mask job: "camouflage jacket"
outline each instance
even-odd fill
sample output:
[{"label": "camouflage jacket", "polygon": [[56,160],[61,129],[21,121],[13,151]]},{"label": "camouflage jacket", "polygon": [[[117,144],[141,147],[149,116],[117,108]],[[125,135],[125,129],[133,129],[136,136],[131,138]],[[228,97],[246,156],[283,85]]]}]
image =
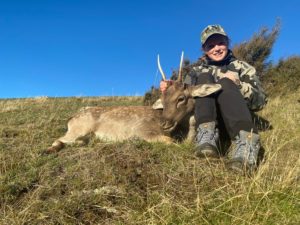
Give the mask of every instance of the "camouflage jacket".
[{"label": "camouflage jacket", "polygon": [[240,85],[239,86],[241,94],[242,94],[247,102],[249,109],[253,111],[257,111],[262,109],[266,105],[267,101],[267,97],[262,87],[260,80],[259,80],[254,67],[243,61],[236,59],[233,55],[230,50],[226,58],[220,62],[216,62],[212,61],[207,58],[203,60],[200,66],[193,67],[192,72],[186,77],[185,82],[186,83],[194,85],[196,81],[197,76],[201,76],[202,73],[208,73],[212,74],[216,82],[223,77],[225,73],[229,71],[233,73],[240,81]]}]

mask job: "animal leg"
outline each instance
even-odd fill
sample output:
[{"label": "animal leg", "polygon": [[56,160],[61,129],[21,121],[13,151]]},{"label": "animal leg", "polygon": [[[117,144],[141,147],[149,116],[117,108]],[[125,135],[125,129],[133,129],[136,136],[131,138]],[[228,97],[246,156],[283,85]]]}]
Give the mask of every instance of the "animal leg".
[{"label": "animal leg", "polygon": [[194,141],[196,134],[196,121],[194,116],[191,116],[189,120],[189,129],[186,141],[191,143],[192,142]]},{"label": "animal leg", "polygon": [[56,140],[52,145],[52,146],[47,149],[46,149],[44,153],[47,154],[49,154],[57,152],[61,150],[65,146],[64,143],[58,140]]},{"label": "animal leg", "polygon": [[167,144],[171,144],[174,143],[173,139],[167,136],[161,135],[154,138],[148,139],[145,139],[150,142],[162,142]]},{"label": "animal leg", "polygon": [[71,120],[68,125],[68,130],[66,134],[58,139],[53,143],[51,147],[49,147],[46,151],[46,153],[52,153],[60,151],[63,148],[67,145],[72,144],[78,141],[79,142],[82,144],[87,142],[85,141],[90,133],[92,132],[92,130],[91,126],[88,126],[81,122],[86,122],[84,121],[73,121]]}]

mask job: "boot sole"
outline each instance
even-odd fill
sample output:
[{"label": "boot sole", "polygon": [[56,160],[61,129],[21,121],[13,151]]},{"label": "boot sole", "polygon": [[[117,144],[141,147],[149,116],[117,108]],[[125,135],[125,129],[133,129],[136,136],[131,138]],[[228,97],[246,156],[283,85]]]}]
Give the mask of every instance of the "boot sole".
[{"label": "boot sole", "polygon": [[231,171],[244,175],[249,174],[247,175],[251,175],[254,171],[256,169],[252,166],[246,165],[244,161],[241,159],[234,159],[226,163],[226,168]]},{"label": "boot sole", "polygon": [[201,146],[195,151],[195,155],[200,158],[207,158],[205,157],[214,158],[220,158],[220,156],[217,151],[217,149],[213,146],[208,144],[203,146]]}]

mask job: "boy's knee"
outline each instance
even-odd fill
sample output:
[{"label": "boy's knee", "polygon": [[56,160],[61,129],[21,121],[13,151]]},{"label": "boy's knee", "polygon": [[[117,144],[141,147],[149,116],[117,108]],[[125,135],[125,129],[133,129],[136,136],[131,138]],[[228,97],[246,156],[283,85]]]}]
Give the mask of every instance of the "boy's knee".
[{"label": "boy's knee", "polygon": [[218,81],[218,82],[222,87],[223,92],[225,90],[231,90],[235,88],[236,89],[238,88],[236,84],[230,79],[228,78],[223,78]]},{"label": "boy's knee", "polygon": [[199,74],[196,81],[196,85],[201,84],[215,83],[215,81],[213,75],[210,73],[202,73],[200,74]]}]

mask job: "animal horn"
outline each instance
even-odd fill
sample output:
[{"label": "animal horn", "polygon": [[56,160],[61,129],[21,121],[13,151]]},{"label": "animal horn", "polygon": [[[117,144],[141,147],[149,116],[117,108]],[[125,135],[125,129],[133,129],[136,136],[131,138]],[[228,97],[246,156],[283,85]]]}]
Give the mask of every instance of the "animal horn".
[{"label": "animal horn", "polygon": [[164,81],[166,81],[166,77],[162,69],[160,63],[160,61],[159,54],[157,58],[158,67]]},{"label": "animal horn", "polygon": [[178,76],[177,81],[182,82],[182,68],[183,60],[184,52],[182,51],[180,63],[179,73]]}]

